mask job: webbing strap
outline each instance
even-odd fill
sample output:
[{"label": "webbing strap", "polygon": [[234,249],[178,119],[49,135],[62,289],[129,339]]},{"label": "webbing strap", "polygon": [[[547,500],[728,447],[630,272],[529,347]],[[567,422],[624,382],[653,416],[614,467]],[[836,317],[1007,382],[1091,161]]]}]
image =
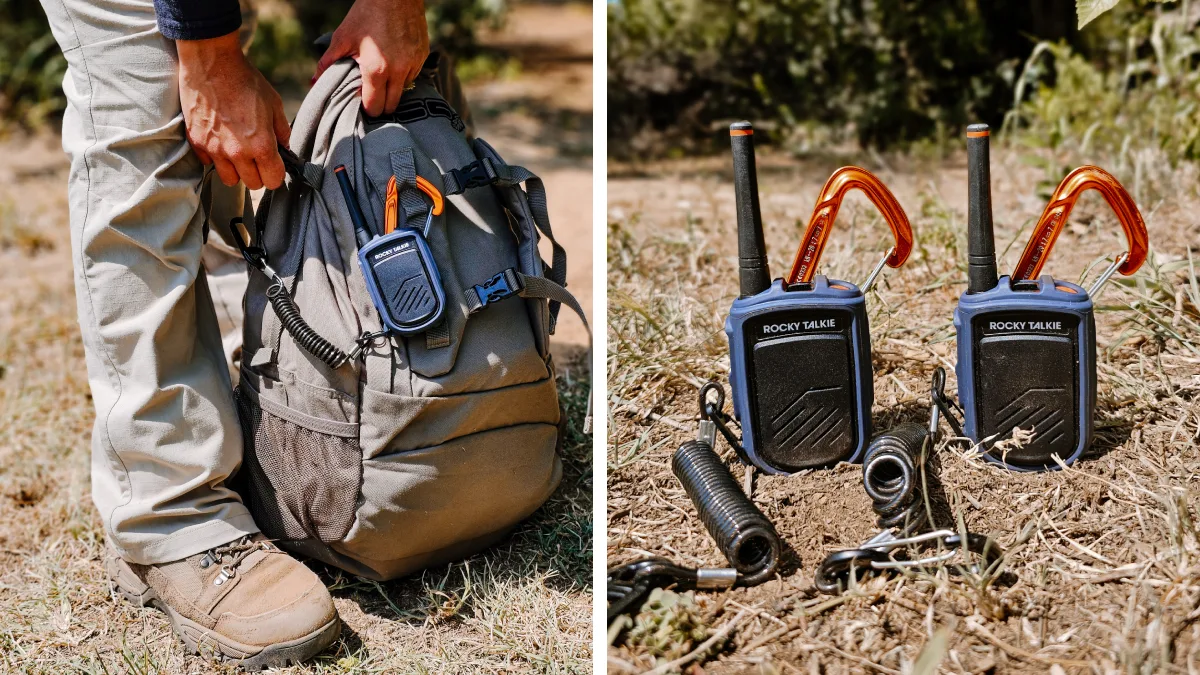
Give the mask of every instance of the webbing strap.
[{"label": "webbing strap", "polygon": [[431,207],[425,200],[422,193],[417,186],[417,173],[414,155],[411,146],[393,151],[389,155],[392,172],[396,180],[402,214],[403,218],[398,225],[421,229],[425,216]]},{"label": "webbing strap", "polygon": [[[526,275],[509,268],[495,275],[485,283],[477,285],[465,291],[466,301],[472,314],[497,301],[516,295],[527,298],[538,298],[566,305],[579,316],[588,334],[588,362],[589,374],[591,369],[592,343],[592,333],[584,311],[578,301],[565,287],[545,277]],[[584,433],[590,433],[592,420],[592,391],[590,381],[587,408],[584,426]]]},{"label": "webbing strap", "polygon": [[444,316],[436,324],[425,330],[426,348],[429,350],[450,347],[451,341],[449,323],[447,318]]},{"label": "webbing strap", "polygon": [[[324,171],[322,167],[301,159],[286,146],[281,143],[277,147],[286,170],[286,179],[284,189],[293,190],[303,186],[309,188],[315,196],[320,197],[320,187],[323,181]],[[274,305],[270,305],[273,311],[264,314],[263,320],[264,348],[251,356],[251,365],[263,365],[276,359],[280,347],[283,325],[274,311]],[[283,277],[292,277],[292,288],[284,287],[284,292],[291,295],[302,263],[302,246],[307,228],[307,218],[302,216],[302,228],[292,228],[294,235],[280,264]],[[254,216],[256,234],[261,235],[265,231],[275,191],[267,189]],[[245,198],[250,203],[249,192]],[[260,247],[264,244],[256,241]]]},{"label": "webbing strap", "polygon": [[442,175],[446,195],[459,194],[470,188],[494,184],[501,187],[517,187],[524,182],[536,226],[552,243],[553,254],[550,278],[560,285],[566,286],[566,254],[555,238],[550,224],[546,192],[542,179],[524,167],[495,162],[490,158],[485,157],[463,167],[451,170]]},{"label": "webbing strap", "polygon": [[[504,187],[512,187],[524,183],[535,226],[550,241],[552,248],[552,260],[550,268],[544,271],[546,278],[565,288],[567,284],[567,258],[565,250],[556,239],[552,230],[548,213],[548,202],[543,180],[527,169],[518,165],[504,165],[495,168],[500,177],[495,184]],[[549,304],[551,323],[551,333],[553,333],[560,307],[558,300],[552,300]]]},{"label": "webbing strap", "polygon": [[[300,227],[290,228],[293,234],[281,263],[281,275],[284,279],[291,278],[290,288],[285,282],[283,292],[290,296],[294,289],[303,261],[303,245],[307,234],[309,214],[300,214]],[[283,324],[272,310],[270,324],[263,326],[267,336],[266,345],[270,351],[264,356],[273,360],[277,359],[281,343]],[[322,198],[318,189],[311,189],[310,194],[314,195],[314,200]],[[269,211],[260,204],[260,212],[265,214]],[[271,200],[264,202],[268,207],[273,200],[273,194]],[[256,353],[256,360],[261,360]],[[263,323],[267,323],[265,316]],[[265,195],[264,200],[269,199]]]},{"label": "webbing strap", "polygon": [[[459,194],[470,188],[490,185],[517,189],[523,183],[535,226],[550,242],[552,247],[552,265],[543,271],[545,277],[565,288],[567,281],[567,258],[565,250],[555,238],[550,223],[547,198],[544,183],[541,178],[524,167],[506,164],[502,160],[496,161],[489,157],[483,157],[463,167],[452,169],[443,174],[443,184],[446,195]],[[556,300],[551,300],[549,304],[550,318],[550,333],[554,332],[561,304]]]},{"label": "webbing strap", "polygon": [[552,230],[548,214],[548,204],[544,183],[541,178],[524,167],[495,162],[490,158],[485,157],[460,168],[448,170],[442,177],[446,195],[459,194],[470,188],[494,184],[501,187],[517,187],[524,182],[536,228],[551,242],[553,251],[552,264],[548,278],[565,287],[567,274],[565,249],[557,242]]},{"label": "webbing strap", "polygon": [[454,195],[463,193],[468,189],[490,185],[496,182],[501,177],[491,159],[486,157],[477,160],[463,167],[452,169],[443,174],[443,181],[444,195]]},{"label": "webbing strap", "polygon": [[468,307],[469,313],[473,314],[482,309],[487,305],[519,293],[523,286],[519,273],[513,268],[509,268],[497,274],[487,281],[469,288],[465,292],[465,299]]},{"label": "webbing strap", "polygon": [[587,360],[589,372],[589,387],[583,433],[587,434],[591,433],[593,383],[594,375],[591,371],[593,345],[592,340],[592,333],[585,314],[577,299],[564,287],[547,278],[527,275],[516,273],[522,287],[518,294],[523,297],[530,298],[540,298],[560,303],[567,306],[579,316],[588,334],[588,355]]},{"label": "webbing strap", "polygon": [[[523,167],[508,164],[507,172],[512,185],[524,183],[536,226],[551,243],[553,251],[551,269],[546,277],[565,288],[567,275],[567,262],[565,249],[557,242],[551,227],[548,214],[548,205],[545,187],[542,179]],[[504,185],[506,179],[501,179],[497,184]]]}]

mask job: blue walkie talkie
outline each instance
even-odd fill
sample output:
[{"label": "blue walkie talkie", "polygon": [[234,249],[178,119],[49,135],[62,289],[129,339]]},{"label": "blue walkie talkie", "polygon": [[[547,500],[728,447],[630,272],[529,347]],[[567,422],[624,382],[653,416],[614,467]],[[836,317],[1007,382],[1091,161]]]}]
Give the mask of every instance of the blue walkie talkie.
[{"label": "blue walkie talkie", "polygon": [[[359,250],[358,257],[367,289],[386,329],[398,335],[409,336],[425,331],[440,320],[446,304],[438,268],[425,238],[426,232],[406,227],[372,237],[344,166],[340,165],[334,169],[352,221]],[[435,214],[431,208],[429,219]]]},{"label": "blue walkie talkie", "polygon": [[[972,441],[983,444],[986,458],[1014,470],[1031,471],[1059,468],[1055,456],[1069,466],[1091,443],[1096,395],[1096,339],[1092,300],[1115,271],[1129,276],[1143,263],[1148,249],[1146,229],[1136,205],[1114,177],[1097,167],[1085,166],[1072,171],[1058,187],[1042,215],[1013,275],[998,277],[994,248],[990,187],[989,128],[984,123],[968,126],[968,289],[960,298],[953,318],[957,336],[957,375],[960,400],[965,412],[964,432]],[[1098,189],[1116,213],[1130,243],[1130,251],[1118,257],[1088,290],[1039,272],[1079,195],[1087,189]],[[993,441],[1008,437],[1016,427],[1033,431],[1033,438],[1014,448],[993,448]]]},{"label": "blue walkie talkie", "polygon": [[[736,416],[742,425],[745,458],[767,473],[788,473],[859,459],[870,438],[873,389],[870,338],[864,295],[885,265],[900,267],[912,249],[912,233],[907,217],[890,192],[871,173],[856,167],[844,167],[833,174],[823,189],[788,278],[771,282],[759,207],[752,125],[740,121],[730,127],[738,224],[740,297],[734,301],[725,324],[731,355],[730,380]],[[897,241],[871,273],[863,288],[816,274],[816,266],[843,197],[852,188],[861,189],[882,212]]]}]

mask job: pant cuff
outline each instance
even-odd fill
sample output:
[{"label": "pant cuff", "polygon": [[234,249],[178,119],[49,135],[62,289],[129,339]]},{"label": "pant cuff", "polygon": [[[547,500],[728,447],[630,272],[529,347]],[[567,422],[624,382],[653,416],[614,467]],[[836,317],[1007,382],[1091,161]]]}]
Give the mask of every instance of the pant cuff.
[{"label": "pant cuff", "polygon": [[245,512],[225,520],[214,520],[187,527],[138,546],[124,547],[114,540],[110,542],[124,560],[135,564],[150,565],[176,561],[237,540],[247,535],[260,532],[250,513]]}]

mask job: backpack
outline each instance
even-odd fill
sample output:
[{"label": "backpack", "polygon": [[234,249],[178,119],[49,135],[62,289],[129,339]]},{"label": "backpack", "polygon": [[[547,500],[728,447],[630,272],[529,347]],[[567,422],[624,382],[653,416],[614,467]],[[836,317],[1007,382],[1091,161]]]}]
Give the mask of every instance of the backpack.
[{"label": "backpack", "polygon": [[[565,289],[566,255],[551,233],[542,181],[522,167],[509,166],[486,141],[467,141],[462,120],[438,93],[429,64],[393,115],[366,120],[360,107],[358,67],[348,59],[328,68],[306,97],[293,125],[286,185],[264,196],[250,226],[234,221],[235,240],[253,268],[246,296],[242,366],[235,396],[244,434],[245,458],[235,483],[261,530],[282,547],[372,579],[384,580],[467,556],[496,542],[552,495],[563,471],[557,453],[563,422],[548,344],[561,303],[570,306],[587,323],[577,302]],[[440,279],[445,304],[439,320],[417,335],[385,334],[359,263],[354,228],[334,168],[344,165],[365,219],[375,233],[382,232],[390,182],[400,224],[419,229],[430,218],[426,240]],[[433,186],[445,200],[438,216],[421,183]],[[548,266],[537,252],[540,237],[549,239],[554,257]]]}]

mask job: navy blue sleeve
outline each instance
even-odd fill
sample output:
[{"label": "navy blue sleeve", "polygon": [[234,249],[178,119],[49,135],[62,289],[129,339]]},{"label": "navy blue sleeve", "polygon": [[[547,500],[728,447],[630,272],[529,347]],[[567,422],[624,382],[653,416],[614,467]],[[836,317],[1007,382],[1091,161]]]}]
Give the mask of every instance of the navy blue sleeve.
[{"label": "navy blue sleeve", "polygon": [[154,0],[158,23],[161,33],[168,38],[178,40],[198,40],[219,37],[237,31],[241,25],[241,13],[238,0]]}]

